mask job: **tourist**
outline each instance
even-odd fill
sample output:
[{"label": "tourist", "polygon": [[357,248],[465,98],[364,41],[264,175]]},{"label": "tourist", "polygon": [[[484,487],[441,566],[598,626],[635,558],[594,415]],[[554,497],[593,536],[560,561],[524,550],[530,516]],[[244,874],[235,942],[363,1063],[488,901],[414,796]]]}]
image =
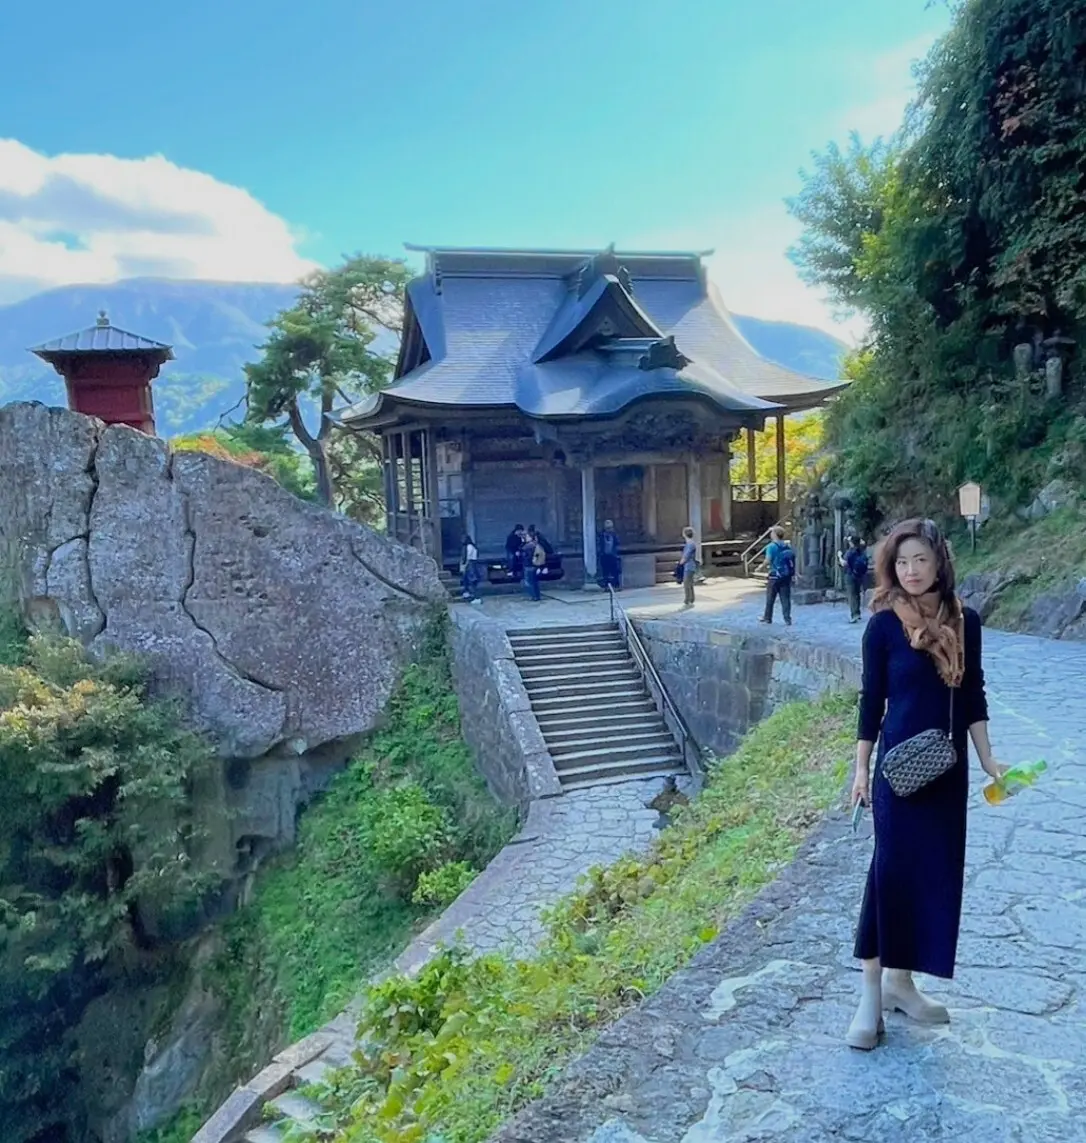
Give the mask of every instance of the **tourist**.
[{"label": "tourist", "polygon": [[767,582],[764,614],[760,621],[765,624],[772,624],[776,599],[780,598],[782,613],[785,625],[792,625],[791,602],[791,593],[792,583],[795,572],[795,553],[785,536],[784,528],[775,525],[770,531],[770,542],[766,548],[764,564],[768,569],[769,577]]},{"label": "tourist", "polygon": [[478,550],[471,536],[465,534],[462,543],[460,567],[461,576],[462,597],[466,600],[476,602],[476,589],[480,579],[480,572],[478,560]]},{"label": "tourist", "polygon": [[541,546],[546,556],[551,556],[555,553],[553,546],[547,538],[540,531],[534,523],[528,526],[528,536]]},{"label": "tourist", "polygon": [[522,551],[526,540],[526,532],[524,526],[518,523],[508,535],[505,542],[505,548],[510,579],[521,578],[523,567]]},{"label": "tourist", "polygon": [[600,577],[599,582],[601,587],[613,586],[616,590],[621,590],[621,561],[619,544],[613,521],[609,519],[605,521],[603,530],[598,538],[597,548]]},{"label": "tourist", "polygon": [[688,526],[683,529],[684,544],[680,561],[682,568],[682,582],[684,594],[684,609],[692,608],[695,602],[694,585],[698,562],[698,546],[695,539],[695,533],[692,527]]},{"label": "tourist", "polygon": [[862,537],[854,535],[849,538],[849,548],[838,556],[838,561],[844,572],[845,587],[850,609],[850,623],[859,623],[861,616],[861,603],[865,584],[869,568],[869,562],[866,544]]},{"label": "tourist", "polygon": [[[852,802],[873,806],[875,848],[864,895],[853,954],[862,961],[861,1001],[845,1038],[850,1047],[871,1051],[884,1030],[882,1010],[898,1011],[924,1025],[947,1023],[947,1008],[917,991],[913,971],[949,979],[954,972],[962,902],[969,781],[967,739],[970,735],[984,771],[994,780],[1006,771],[992,756],[981,657],[981,623],[976,612],[962,607],[956,595],[953,565],[943,537],[931,521],[912,520],[897,526],[880,547],[876,561],[876,591],[863,643],[863,683]],[[950,731],[954,751],[946,751],[946,769],[906,796],[893,792],[885,767],[897,768],[889,752],[926,731]],[[880,744],[873,783],[869,768],[876,741]]]},{"label": "tourist", "polygon": [[524,587],[529,599],[537,602],[541,600],[539,581],[540,569],[546,566],[546,552],[539,540],[538,535],[534,530],[534,526],[530,526],[526,535],[521,554]]}]

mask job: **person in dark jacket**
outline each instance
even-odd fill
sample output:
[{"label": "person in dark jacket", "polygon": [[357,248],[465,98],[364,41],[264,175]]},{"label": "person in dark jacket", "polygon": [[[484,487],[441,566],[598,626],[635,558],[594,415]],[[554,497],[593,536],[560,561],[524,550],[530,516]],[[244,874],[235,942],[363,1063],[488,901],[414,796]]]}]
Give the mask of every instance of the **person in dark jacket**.
[{"label": "person in dark jacket", "polygon": [[616,590],[621,590],[621,558],[618,538],[615,532],[613,521],[608,519],[604,522],[604,527],[597,540],[597,549],[599,572],[599,582],[601,587],[613,586]]},{"label": "person in dark jacket", "polygon": [[526,538],[526,533],[523,525],[518,523],[509,534],[505,542],[505,548],[508,568],[512,578],[516,579],[521,577],[523,568],[522,552]]},{"label": "person in dark jacket", "polygon": [[[971,738],[983,770],[994,779],[1007,771],[994,757],[989,740],[979,615],[961,604],[956,594],[953,564],[944,538],[930,520],[912,520],[899,525],[881,545],[877,559],[874,609],[863,639],[863,680],[852,800],[873,808],[875,842],[853,952],[862,963],[862,998],[845,1040],[853,1049],[873,1050],[884,1030],[882,1011],[895,1010],[924,1025],[947,1023],[948,1009],[918,991],[912,973],[919,972],[948,979],[954,974],[962,905],[969,782],[967,740]],[[895,795],[881,768],[887,751],[931,729],[950,734],[958,757],[955,765],[908,796]],[[874,780],[869,765],[878,742]]]},{"label": "person in dark jacket", "polygon": [[850,622],[859,623],[861,616],[861,602],[869,568],[869,560],[865,541],[858,535],[850,536],[848,549],[839,555],[839,563],[844,572],[844,581],[850,609]]}]

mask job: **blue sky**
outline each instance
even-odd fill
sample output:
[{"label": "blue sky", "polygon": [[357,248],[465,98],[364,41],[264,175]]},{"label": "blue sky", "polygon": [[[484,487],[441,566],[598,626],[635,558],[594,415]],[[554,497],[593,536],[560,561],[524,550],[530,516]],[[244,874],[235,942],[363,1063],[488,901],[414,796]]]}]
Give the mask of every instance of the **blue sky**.
[{"label": "blue sky", "polygon": [[11,0],[0,15],[0,303],[53,284],[140,274],[289,280],[310,262],[326,263],[349,251],[400,254],[405,241],[440,244],[716,248],[712,270],[733,310],[832,327],[832,316],[797,280],[783,253],[796,234],[783,205],[811,151],[855,128],[869,136],[894,130],[911,90],[910,67],[948,22],[947,10],[920,0],[760,0],[596,0],[454,0],[311,0],[309,7],[281,0],[190,0],[185,4]]}]

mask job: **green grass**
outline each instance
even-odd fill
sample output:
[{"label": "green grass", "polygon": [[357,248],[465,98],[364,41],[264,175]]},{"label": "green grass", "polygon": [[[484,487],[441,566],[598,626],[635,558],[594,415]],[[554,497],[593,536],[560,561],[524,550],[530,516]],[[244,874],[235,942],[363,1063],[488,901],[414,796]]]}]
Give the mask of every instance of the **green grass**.
[{"label": "green grass", "polygon": [[396,977],[371,991],[361,1030],[370,1047],[362,1063],[343,1072],[327,1096],[337,1112],[340,1143],[479,1143],[520,1106],[543,1094],[570,1060],[585,1050],[605,1025],[657,989],[793,858],[801,841],[843,790],[854,736],[855,699],[841,695],[783,708],[747,736],[736,753],[715,767],[705,792],[678,815],[646,855],[590,872],[578,892],[561,902],[549,919],[549,936],[537,959],[523,962],[492,954],[470,962],[455,949],[436,957],[413,981]]},{"label": "green grass", "polygon": [[194,1109],[186,1109],[174,1116],[167,1125],[138,1134],[136,1143],[189,1143],[203,1123],[205,1117]]},{"label": "green grass", "polygon": [[1014,519],[991,520],[979,533],[977,551],[972,553],[966,532],[954,537],[955,558],[959,581],[970,573],[1013,572],[1019,579],[1000,594],[987,624],[1008,630],[1022,629],[1032,605],[1042,596],[1066,586],[1086,575],[1086,545],[1082,542],[1086,529],[1086,509],[1067,506],[1036,522],[1025,523]]},{"label": "green grass", "polygon": [[384,819],[380,809],[406,789],[413,793],[412,806],[423,797],[444,824],[436,841],[431,834],[421,840],[426,853],[481,869],[513,833],[516,816],[496,804],[476,772],[460,733],[458,708],[450,677],[442,626],[430,635],[416,663],[408,667],[385,712],[385,723],[346,770],[301,818],[297,848],[260,871],[253,902],[223,926],[223,950],[213,966],[213,987],[226,1000],[225,1055],[239,1078],[246,1078],[267,1061],[269,1049],[308,1034],[343,1008],[375,971],[387,965],[435,910],[411,903],[414,879],[397,878],[399,822]]}]

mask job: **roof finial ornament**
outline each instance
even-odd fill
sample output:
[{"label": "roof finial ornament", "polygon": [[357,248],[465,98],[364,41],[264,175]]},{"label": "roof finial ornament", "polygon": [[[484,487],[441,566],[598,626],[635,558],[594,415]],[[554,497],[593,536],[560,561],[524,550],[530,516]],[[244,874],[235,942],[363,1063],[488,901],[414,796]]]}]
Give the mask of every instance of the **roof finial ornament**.
[{"label": "roof finial ornament", "polygon": [[651,371],[663,368],[679,371],[691,363],[691,359],[687,358],[678,348],[674,336],[671,335],[653,342],[648,349],[640,358],[638,364],[640,369],[644,371]]},{"label": "roof finial ornament", "polygon": [[109,326],[110,324],[107,312],[105,309],[99,310],[96,325],[100,328],[104,328]]}]

